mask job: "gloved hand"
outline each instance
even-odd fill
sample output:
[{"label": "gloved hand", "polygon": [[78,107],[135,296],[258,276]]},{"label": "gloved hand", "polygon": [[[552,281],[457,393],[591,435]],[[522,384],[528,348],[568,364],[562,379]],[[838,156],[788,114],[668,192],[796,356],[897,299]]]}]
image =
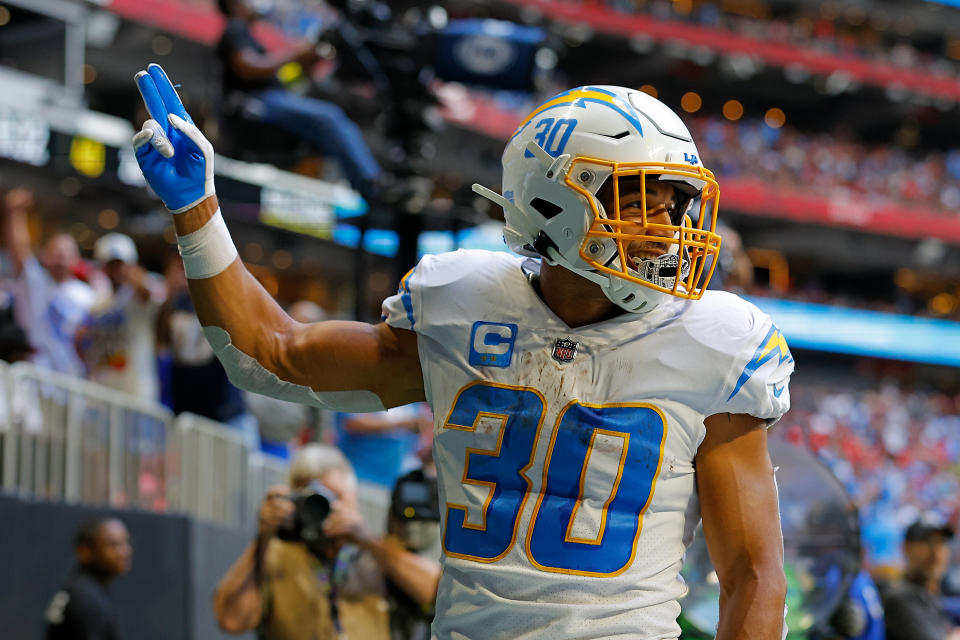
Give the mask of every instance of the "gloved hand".
[{"label": "gloved hand", "polygon": [[135,156],[146,180],[172,213],[181,213],[214,194],[213,147],[195,125],[166,74],[160,66],[152,63],[147,69],[136,74],[135,79],[151,119],[146,120],[141,131],[133,137]]}]

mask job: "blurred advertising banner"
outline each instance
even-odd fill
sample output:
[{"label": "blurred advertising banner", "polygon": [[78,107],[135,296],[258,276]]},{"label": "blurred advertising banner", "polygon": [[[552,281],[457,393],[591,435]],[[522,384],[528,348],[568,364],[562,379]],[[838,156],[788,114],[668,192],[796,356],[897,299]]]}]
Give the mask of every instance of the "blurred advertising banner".
[{"label": "blurred advertising banner", "polygon": [[951,321],[808,303],[756,297],[747,298],[768,314],[783,333],[791,347],[805,349],[953,366],[960,366],[960,323]]},{"label": "blurred advertising banner", "polygon": [[453,20],[441,34],[435,63],[437,75],[445,80],[501,89],[529,90],[533,88],[533,76],[537,51],[546,39],[546,32],[538,27],[523,26],[504,21],[484,19]]},{"label": "blurred advertising banner", "polygon": [[91,112],[72,113],[70,124],[63,122],[54,109],[46,113],[38,109],[22,110],[0,104],[0,157],[50,170],[58,174],[77,174],[89,179],[102,180],[138,187],[145,184],[129,143],[132,129],[126,122]]}]

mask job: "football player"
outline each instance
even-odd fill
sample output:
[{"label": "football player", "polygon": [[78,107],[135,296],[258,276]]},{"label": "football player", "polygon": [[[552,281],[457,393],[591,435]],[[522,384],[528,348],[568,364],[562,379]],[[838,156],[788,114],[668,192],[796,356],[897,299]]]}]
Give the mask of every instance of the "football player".
[{"label": "football player", "polygon": [[582,87],[559,94],[536,108],[512,136],[503,155],[503,195],[475,185],[475,190],[505,209],[505,241],[516,254],[464,250],[425,258],[401,280],[398,293],[385,301],[380,324],[338,321],[301,325],[287,316],[239,261],[214,195],[212,147],[193,124],[163,70],[153,64],[136,79],[151,116],[133,141],[144,176],[172,213],[195,307],[208,338],[235,385],[269,395],[355,413],[427,400],[435,413],[434,451],[439,477],[444,564],[433,631],[435,638],[592,638],[675,639],[684,584],[679,575],[683,554],[700,519],[722,590],[717,638],[781,639],[786,588],[776,486],[766,444],[766,431],[789,407],[788,381],[794,364],[784,338],[765,313],[732,294],[705,290],[721,241],[715,230],[719,188],[680,118],[664,104],[641,92],[610,86]]}]

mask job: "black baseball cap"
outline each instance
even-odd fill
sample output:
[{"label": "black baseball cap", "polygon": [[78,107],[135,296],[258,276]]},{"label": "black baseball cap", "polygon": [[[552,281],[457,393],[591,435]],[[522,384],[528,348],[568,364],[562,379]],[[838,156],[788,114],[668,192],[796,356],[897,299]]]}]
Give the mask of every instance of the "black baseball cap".
[{"label": "black baseball cap", "polygon": [[909,526],[906,530],[904,539],[908,542],[927,542],[933,535],[938,534],[949,539],[954,537],[955,533],[953,527],[945,523],[942,519],[926,516],[922,516]]}]

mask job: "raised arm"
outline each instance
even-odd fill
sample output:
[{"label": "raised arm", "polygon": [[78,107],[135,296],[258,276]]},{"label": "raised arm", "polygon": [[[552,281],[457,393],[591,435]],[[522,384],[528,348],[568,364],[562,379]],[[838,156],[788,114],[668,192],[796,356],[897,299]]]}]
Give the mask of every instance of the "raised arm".
[{"label": "raised arm", "polygon": [[721,588],[717,640],[782,640],[786,582],[783,570],[783,545],[774,473],[767,449],[766,421],[743,414],[717,414],[705,419],[706,435],[696,455],[696,477],[705,539]]},{"label": "raised arm", "polygon": [[15,274],[19,275],[23,268],[24,264],[32,254],[30,238],[27,223],[27,215],[34,202],[33,193],[24,187],[16,187],[7,193],[4,202],[3,229],[4,245],[13,264]]},{"label": "raised arm", "polygon": [[375,410],[424,399],[415,333],[383,325],[340,321],[300,324],[289,317],[242,264],[224,224],[214,192],[212,147],[193,123],[162,68],[152,65],[137,76],[137,83],[152,118],[134,138],[136,155],[146,179],[172,212],[192,298],[205,334],[234,384],[248,390],[289,400],[353,411]]}]

